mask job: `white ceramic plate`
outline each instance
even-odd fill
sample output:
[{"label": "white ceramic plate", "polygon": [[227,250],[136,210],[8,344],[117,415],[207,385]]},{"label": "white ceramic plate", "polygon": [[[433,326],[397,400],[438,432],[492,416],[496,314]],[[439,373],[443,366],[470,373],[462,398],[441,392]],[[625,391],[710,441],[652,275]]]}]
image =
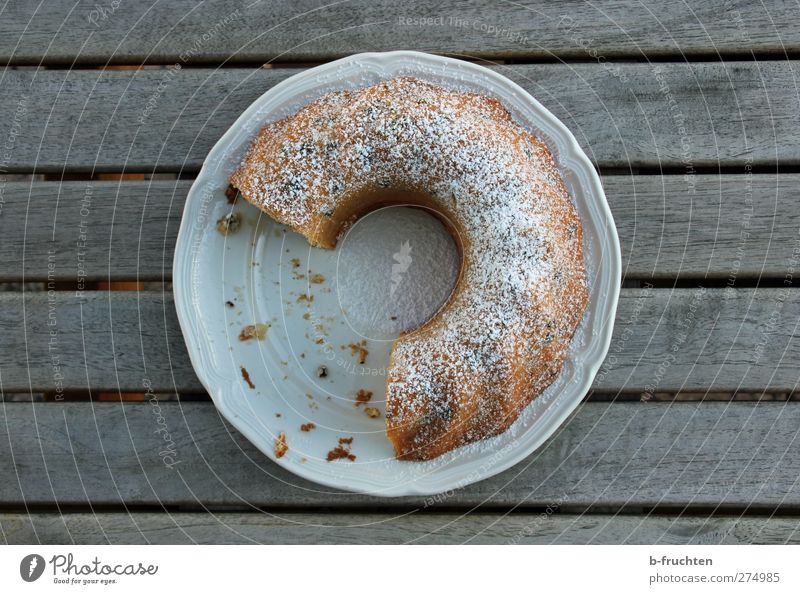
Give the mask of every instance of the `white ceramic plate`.
[{"label": "white ceramic plate", "polygon": [[[214,146],[188,196],[175,252],[173,278],[177,313],[195,371],[225,418],[270,458],[297,475],[334,488],[384,496],[425,495],[448,491],[492,476],[527,457],[553,433],[585,395],[608,350],[619,293],[621,260],[617,235],[598,175],[568,129],[518,85],[490,69],[457,60],[414,52],[362,53],[302,72],[273,87],[253,103]],[[584,224],[584,246],[590,286],[589,306],[558,378],[504,434],[464,447],[427,462],[397,462],[385,434],[383,417],[370,419],[353,403],[357,389],[373,391],[374,405],[381,410],[391,340],[384,336],[367,342],[368,357],[364,366],[346,345],[363,340],[343,311],[336,282],[343,242],[335,251],[311,249],[303,238],[285,229],[240,199],[233,210],[242,216],[242,229],[226,236],[216,230],[217,221],[232,210],[224,195],[228,178],[261,125],[291,113],[327,92],[365,86],[399,75],[411,75],[451,88],[476,91],[499,98],[521,124],[532,130],[548,144],[557,160]],[[351,452],[357,459],[327,462],[326,457],[342,437],[353,437]],[[266,339],[241,342],[237,337],[245,324],[269,323]],[[285,432],[288,452],[276,459],[275,439]],[[248,388],[240,368],[245,367],[256,389]],[[310,282],[310,274],[320,274],[326,279],[318,284]],[[327,366],[328,377],[317,377],[319,365]],[[302,432],[300,426],[311,421],[317,428]],[[300,294],[313,294],[312,304],[302,300]]]}]

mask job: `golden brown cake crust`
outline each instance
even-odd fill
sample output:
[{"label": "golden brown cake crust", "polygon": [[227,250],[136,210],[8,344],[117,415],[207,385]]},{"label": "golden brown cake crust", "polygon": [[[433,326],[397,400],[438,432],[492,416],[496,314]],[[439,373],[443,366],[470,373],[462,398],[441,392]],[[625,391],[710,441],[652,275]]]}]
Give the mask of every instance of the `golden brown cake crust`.
[{"label": "golden brown cake crust", "polygon": [[393,346],[387,380],[387,434],[399,459],[429,459],[460,446],[506,431],[527,405],[554,381],[562,366],[571,337],[582,318],[588,300],[582,249],[582,226],[551,154],[541,141],[515,122],[499,101],[479,94],[450,91],[412,77],[399,77],[369,87],[325,95],[288,117],[263,127],[231,181],[246,199],[304,236],[314,245],[332,248],[345,225],[364,212],[387,202],[419,204],[438,212],[453,233],[463,257],[460,278],[448,303],[425,326],[401,336]]}]

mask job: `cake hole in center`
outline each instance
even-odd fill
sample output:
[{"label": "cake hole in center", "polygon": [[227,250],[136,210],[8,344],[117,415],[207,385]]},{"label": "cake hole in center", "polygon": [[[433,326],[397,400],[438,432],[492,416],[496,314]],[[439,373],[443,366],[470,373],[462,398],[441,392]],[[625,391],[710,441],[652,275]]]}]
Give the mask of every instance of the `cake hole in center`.
[{"label": "cake hole in center", "polygon": [[337,288],[340,306],[350,327],[364,338],[374,340],[394,340],[402,332],[419,327],[436,314],[452,293],[459,274],[460,255],[455,241],[441,221],[423,207],[389,206],[371,212],[358,219],[339,242],[337,269]]}]

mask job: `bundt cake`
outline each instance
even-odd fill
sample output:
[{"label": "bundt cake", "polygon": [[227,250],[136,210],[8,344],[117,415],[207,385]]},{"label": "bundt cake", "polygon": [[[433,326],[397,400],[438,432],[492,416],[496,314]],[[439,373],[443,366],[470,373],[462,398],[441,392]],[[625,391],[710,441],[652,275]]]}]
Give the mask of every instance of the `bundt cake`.
[{"label": "bundt cake", "polygon": [[364,88],[326,94],[290,116],[263,126],[229,182],[249,201],[276,220],[305,236],[312,245],[331,249],[347,225],[366,212],[391,203],[418,205],[435,211],[453,235],[461,253],[461,272],[449,301],[425,324],[402,335],[394,342],[387,374],[387,434],[400,460],[431,459],[457,447],[505,431],[530,401],[542,393],[558,376],[572,335],[582,318],[587,301],[581,224],[550,151],[539,139],[516,123],[498,100],[479,94],[448,90],[413,77],[398,77]]}]

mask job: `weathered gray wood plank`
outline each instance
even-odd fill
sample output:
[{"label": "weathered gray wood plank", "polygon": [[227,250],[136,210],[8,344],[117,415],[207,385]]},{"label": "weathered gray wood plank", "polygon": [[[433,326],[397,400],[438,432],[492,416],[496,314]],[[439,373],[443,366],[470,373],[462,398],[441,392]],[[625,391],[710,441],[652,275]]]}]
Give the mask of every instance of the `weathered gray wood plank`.
[{"label": "weathered gray wood plank", "polygon": [[386,514],[301,513],[286,511],[274,513],[134,513],[0,514],[0,535],[4,535],[6,544],[79,544],[424,544],[788,544],[800,544],[800,519],[793,517],[574,515],[561,513],[469,514],[406,513]]},{"label": "weathered gray wood plank", "polygon": [[[54,280],[76,283],[80,269],[85,281],[112,280],[171,280],[174,248],[186,197],[191,181],[163,180],[159,181],[125,182],[98,181],[9,183],[3,193],[5,201],[0,219],[0,234],[9,245],[17,246],[16,250],[9,250],[0,263],[0,279],[13,280],[43,281]],[[79,244],[81,234],[86,234],[86,241]]]},{"label": "weathered gray wood plank", "polygon": [[[800,165],[800,122],[797,117],[800,103],[796,88],[797,62],[768,62],[619,64],[619,73],[597,64],[551,64],[500,66],[496,68],[525,87],[573,131],[581,145],[600,167],[672,167],[686,173],[699,166],[792,165]],[[0,139],[8,139],[5,165],[10,172],[87,171],[197,171],[212,145],[251,102],[295,69],[211,69],[151,70],[129,71],[70,70],[5,71],[0,79],[0,104],[5,105],[10,116],[0,121]]]},{"label": "weathered gray wood plank", "polygon": [[[796,365],[800,352],[797,324],[800,317],[800,292],[795,289],[689,290],[644,289],[623,289],[610,352],[595,381],[595,389],[607,392],[650,393],[668,391],[795,392],[800,375]],[[155,392],[203,392],[202,388],[191,367],[174,311],[173,297],[152,292],[83,292],[78,299],[73,292],[58,291],[51,293],[0,293],[0,370],[4,392],[55,392],[60,390],[143,391],[143,378],[148,377]],[[54,356],[63,377],[56,380],[53,366]]]},{"label": "weathered gray wood plank", "polygon": [[665,278],[723,279],[733,287],[745,279],[783,278],[797,268],[797,251],[800,247],[800,175],[753,174],[740,175],[698,175],[690,186],[682,176],[603,176],[603,185],[614,216],[622,249],[624,275],[631,279]]},{"label": "weathered gray wood plank", "polygon": [[[391,504],[404,508],[444,509],[471,506],[520,509],[556,506],[582,511],[597,505],[606,509],[693,506],[723,510],[796,509],[800,504],[800,459],[796,455],[800,422],[800,407],[792,403],[591,403],[583,403],[552,439],[524,462],[492,478],[436,498],[393,499]],[[211,403],[161,403],[159,412],[165,420],[157,425],[151,403],[8,403],[0,408],[0,477],[0,502],[6,505],[152,505],[250,509],[254,506],[273,509],[339,506],[386,509],[386,499],[339,493],[297,478],[282,465],[271,462],[221,419]],[[166,424],[174,445],[174,461],[169,469],[161,460],[164,439],[155,429]]]},{"label": "weathered gray wood plank", "polygon": [[211,0],[199,4],[189,1],[121,3],[112,11],[110,2],[51,0],[46,4],[9,2],[0,18],[0,59],[26,63],[107,63],[203,61],[321,60],[357,52],[407,48],[484,57],[591,58],[590,50],[605,56],[617,56],[723,54],[748,50],[781,55],[798,47],[800,24],[790,5],[778,1],[756,5],[738,0],[719,6],[713,2],[693,3],[691,7],[649,1],[630,4],[611,0],[590,3],[497,3],[451,0],[434,5],[417,1],[398,3],[385,0],[328,3],[315,0],[255,2],[248,0]]},{"label": "weathered gray wood plank", "polygon": [[[771,277],[782,279],[790,269],[792,256],[800,241],[800,174],[764,175],[698,175],[691,194],[682,176],[604,176],[603,184],[615,218],[623,251],[623,269],[627,279],[678,278],[740,280]],[[18,248],[7,252],[0,263],[0,280],[36,280],[47,280],[49,275],[60,281],[76,282],[79,252],[87,280],[170,280],[173,251],[185,199],[191,181],[160,180],[139,182],[16,182],[7,184],[3,193],[4,201],[0,225],[0,237]],[[88,242],[80,247],[77,242],[81,225],[87,229]],[[55,267],[47,266],[55,250]]]}]

